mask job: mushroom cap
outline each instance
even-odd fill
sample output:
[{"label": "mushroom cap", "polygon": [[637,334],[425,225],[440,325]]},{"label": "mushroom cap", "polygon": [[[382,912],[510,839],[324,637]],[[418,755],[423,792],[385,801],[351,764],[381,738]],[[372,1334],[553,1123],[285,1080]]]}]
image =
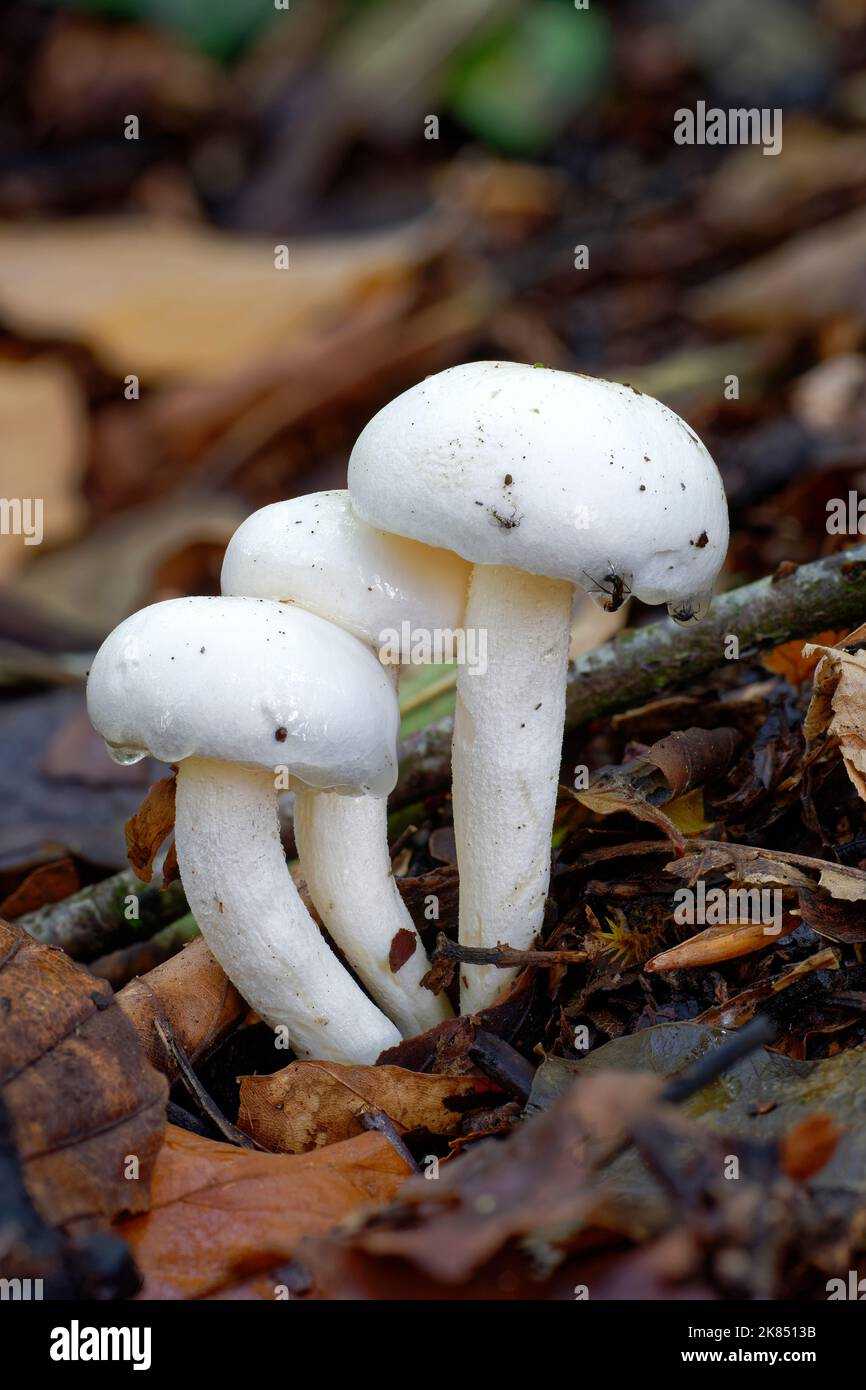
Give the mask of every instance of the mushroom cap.
[{"label": "mushroom cap", "polygon": [[87,703],[90,720],[117,762],[134,762],[147,755],[171,764],[193,756],[272,771],[286,766],[292,777],[318,789],[385,796],[394,788],[397,772],[396,743],[400,715],[392,680],[371,651],[351,635],[315,615],[276,601],[239,597],[191,597],[160,602],[131,615],[112,632],[97,652],[88,678]]},{"label": "mushroom cap", "polygon": [[460,556],[373,528],[355,515],[347,490],[332,490],[298,497],[264,507],[247,518],[230,539],[223,564],[221,586],[224,594],[239,594],[288,600],[337,624],[366,641],[378,645],[383,633],[406,621],[429,630],[458,628],[463,621],[470,567]]},{"label": "mushroom cap", "polygon": [[480,361],[458,366],[427,378],[386,405],[362,431],[350,458],[348,482],[353,508],[368,523],[432,545],[446,546],[476,564],[507,565],[536,575],[569,580],[591,592],[608,589],[610,576],[625,577],[629,588],[647,602],[678,604],[708,593],[723,562],[728,542],[727,504],[721,478],[711,456],[696,434],[666,405],[628,386],[570,373],[507,362]]}]

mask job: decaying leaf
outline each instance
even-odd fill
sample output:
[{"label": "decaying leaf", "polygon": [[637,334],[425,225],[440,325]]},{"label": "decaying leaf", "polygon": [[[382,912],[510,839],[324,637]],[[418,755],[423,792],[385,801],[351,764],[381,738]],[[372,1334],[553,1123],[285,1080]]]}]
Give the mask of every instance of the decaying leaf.
[{"label": "decaying leaf", "polygon": [[703,816],[703,801],[694,795],[708,781],[724,773],[732,762],[743,740],[736,730],[727,727],[714,730],[695,728],[675,732],[654,744],[644,753],[619,767],[602,769],[594,775],[588,789],[570,792],[578,802],[597,814],[606,815],[625,810],[639,819],[658,825],[681,851],[684,846],[684,834],[695,834],[709,827]]},{"label": "decaying leaf", "polygon": [[342,313],[372,285],[398,281],[431,254],[431,228],[418,225],[366,236],[291,246],[291,271],[277,267],[274,243],[159,219],[105,218],[8,225],[0,229],[0,305],[5,319],[23,333],[84,340],[110,368],[123,375],[132,363],[143,378],[205,380],[250,363],[331,314]]},{"label": "decaying leaf", "polygon": [[834,864],[813,857],[780,850],[765,850],[752,846],[700,840],[691,842],[688,857],[665,864],[665,871],[691,886],[704,877],[721,870],[731,882],[756,886],[771,885],[783,888],[814,890],[816,886],[824,889],[834,898],[846,901],[858,901],[866,896],[866,872],[850,865]]},{"label": "decaying leaf", "polygon": [[496,1103],[501,1094],[487,1078],[419,1073],[399,1067],[352,1065],[317,1061],[297,1061],[270,1076],[242,1076],[238,1126],[268,1149],[300,1153],[335,1143],[362,1132],[360,1118],[369,1111],[385,1112],[400,1133],[418,1129],[441,1135],[455,1133],[468,1109]]},{"label": "decaying leaf", "polygon": [[153,1165],[162,1138],[167,1090],[165,1079],[150,1066],[134,1029],[115,1003],[109,986],[72,961],[62,950],[40,945],[19,928],[0,921],[0,1086],[12,1123],[29,1190],[43,1216],[53,1223],[80,1230],[99,1225],[124,1212],[138,1212],[148,1209]]},{"label": "decaying leaf", "polygon": [[818,664],[821,660],[821,653],[813,649],[822,646],[831,646],[844,637],[843,633],[828,630],[817,634],[805,646],[800,638],[783,644],[762,655],[761,659],[764,666],[776,674],[784,676],[792,686],[798,687],[804,680],[813,675]]},{"label": "decaying leaf", "polygon": [[[86,419],[81,392],[70,369],[59,359],[46,357],[23,362],[0,362],[0,436],[3,440],[3,506],[22,508],[21,515],[5,518],[0,547],[0,577],[5,579],[40,552],[41,546],[52,546],[67,541],[81,529],[87,511],[80,493],[86,446]],[[38,498],[33,498],[33,478],[38,478]]]},{"label": "decaying leaf", "polygon": [[[548,1113],[514,1130],[505,1140],[480,1143],[441,1170],[435,1183],[419,1177],[406,1184],[389,1219],[381,1218],[354,1233],[349,1241],[351,1248],[369,1257],[403,1260],[441,1283],[459,1285],[514,1241],[543,1234],[562,1239],[585,1223],[597,1196],[591,1179],[596,1165],[615,1148],[633,1124],[655,1106],[661,1084],[653,1077],[607,1073],[593,1077],[590,1084],[570,1087]],[[302,1255],[316,1269],[317,1257],[314,1242]]]},{"label": "decaying leaf", "polygon": [[158,780],[150,786],[139,809],[126,823],[125,830],[128,856],[131,865],[140,879],[150,883],[154,858],[167,837],[173,831],[175,818],[175,775]]},{"label": "decaying leaf", "polygon": [[832,1157],[844,1132],[835,1123],[831,1116],[824,1114],[814,1114],[802,1120],[781,1138],[781,1156],[783,1169],[788,1175],[800,1181],[805,1181],[821,1170]]},{"label": "decaying leaf", "polygon": [[774,250],[700,287],[691,294],[690,310],[699,322],[733,330],[812,328],[846,310],[866,264],[866,212],[861,207],[843,217],[796,235]]},{"label": "decaying leaf", "polygon": [[386,1202],[392,1198],[410,1170],[386,1138],[367,1133],[315,1153],[296,1155],[258,1153],[205,1139],[169,1124],[153,1177],[150,1213],[125,1220],[116,1228],[131,1245],[145,1284],[140,1297],[158,1299],[204,1297],[245,1275],[272,1268],[292,1256],[301,1237],[324,1233],[360,1207]]},{"label": "decaying leaf", "polygon": [[866,652],[845,650],[864,639],[866,629],[866,624],[845,637],[838,647],[824,647],[814,644],[803,649],[808,653],[824,656],[816,670],[813,698],[805,722],[806,736],[813,742],[822,732],[838,740],[845,768],[860,797],[866,800],[866,685]]},{"label": "decaying leaf", "polygon": [[[855,1211],[866,1195],[866,1049],[848,1049],[826,1060],[800,1061],[762,1049],[733,1064],[719,1081],[688,1099],[679,1108],[707,1134],[737,1134],[748,1140],[770,1139],[789,1144],[790,1164],[809,1177],[812,1197],[831,1208]],[[603,1045],[577,1062],[551,1057],[538,1068],[529,1106],[548,1107],[569,1090],[576,1077],[599,1073],[610,1076],[610,1067],[669,1079],[725,1041],[724,1031],[692,1023],[659,1024]],[[617,1158],[608,1172],[612,1186],[648,1218],[659,1202],[659,1190],[634,1153]],[[796,1133],[807,1120],[810,1128]],[[831,1144],[830,1123],[836,1142]]]},{"label": "decaying leaf", "polygon": [[13,920],[53,902],[61,901],[78,890],[80,883],[78,871],[73,859],[67,857],[36,867],[0,905],[0,916],[8,920]]},{"label": "decaying leaf", "polygon": [[117,996],[117,1001],[134,1027],[152,1064],[172,1080],[176,1072],[176,1066],[154,1029],[154,1019],[168,1025],[174,1037],[193,1062],[203,1056],[241,1020],[247,1011],[246,1005],[211,954],[202,938],[198,938],[178,954],[125,986]]}]

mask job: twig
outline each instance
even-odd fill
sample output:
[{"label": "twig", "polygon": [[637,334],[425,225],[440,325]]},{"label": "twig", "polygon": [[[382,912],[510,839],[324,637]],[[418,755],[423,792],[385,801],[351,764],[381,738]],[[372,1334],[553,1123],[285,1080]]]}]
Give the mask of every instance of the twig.
[{"label": "twig", "polygon": [[202,1112],[229,1143],[243,1148],[263,1151],[262,1146],[235,1126],[225,1117],[199,1081],[184,1050],[171,1033],[168,1024],[154,1018],[154,1027],[168,1055],[173,1058],[177,1065],[179,1078]]},{"label": "twig", "polygon": [[413,1172],[419,1171],[418,1165],[399,1133],[390,1117],[381,1110],[368,1110],[359,1115],[359,1121],[363,1130],[377,1132],[383,1135]]},{"label": "twig", "polygon": [[[799,637],[807,637],[823,629],[853,627],[861,621],[866,604],[866,544],[737,589],[716,598],[708,618],[690,627],[678,627],[667,619],[637,630],[626,630],[604,645],[579,657],[569,675],[566,710],[566,729],[575,729],[594,719],[646,701],[706,675],[725,664],[725,637],[736,634],[741,659]],[[450,773],[451,719],[444,719],[404,739],[400,755],[400,779],[390,804],[396,808],[433,794],[447,784]]]},{"label": "twig", "polygon": [[[87,962],[116,949],[147,938],[188,912],[185,895],[179,880],[164,890],[155,884],[145,884],[130,870],[124,870],[96,884],[88,886],[60,902],[51,904],[19,918],[17,924],[43,944],[62,947],[74,959]],[[126,915],[129,896],[137,898],[137,916],[131,919]]]},{"label": "twig", "polygon": [[492,965],[498,968],[507,968],[531,966],[550,968],[560,965],[583,963],[589,958],[587,952],[580,950],[554,949],[548,950],[521,950],[505,945],[487,948],[479,947],[465,947],[447,937],[444,933],[440,932],[437,937],[433,960],[441,958],[474,965]]},{"label": "twig", "polygon": [[530,1094],[535,1076],[535,1069],[516,1049],[499,1037],[480,1028],[476,1028],[474,1040],[469,1050],[470,1059],[478,1066],[480,1070],[504,1090],[522,1103],[526,1102]]}]

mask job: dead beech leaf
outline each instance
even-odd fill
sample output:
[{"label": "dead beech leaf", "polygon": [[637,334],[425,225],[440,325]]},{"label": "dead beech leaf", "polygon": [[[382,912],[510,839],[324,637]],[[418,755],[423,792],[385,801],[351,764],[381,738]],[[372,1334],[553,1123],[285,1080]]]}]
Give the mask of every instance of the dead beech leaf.
[{"label": "dead beech leaf", "polygon": [[419,1073],[396,1066],[366,1066],[317,1061],[297,1061],[270,1076],[242,1076],[238,1126],[268,1148],[299,1154],[362,1133],[360,1117],[371,1110],[385,1112],[401,1133],[418,1129],[441,1135],[455,1133],[468,1107],[494,1103],[501,1094],[487,1078]]},{"label": "dead beech leaf", "polygon": [[684,847],[683,835],[673,820],[657,807],[650,805],[628,781],[626,777],[610,769],[604,779],[599,778],[588,790],[568,790],[573,798],[593,813],[604,816],[621,812],[626,812],[641,820],[652,823],[659,827],[681,853]]},{"label": "dead beech leaf", "polygon": [[125,824],[127,851],[130,863],[138,877],[145,882],[151,882],[153,861],[161,846],[174,828],[175,814],[175,777],[173,773],[168,777],[161,779],[149,787],[139,809]]},{"label": "dead beech leaf", "polygon": [[46,619],[88,636],[107,632],[149,599],[155,570],[167,555],[192,541],[225,545],[247,511],[240,501],[223,493],[195,494],[136,506],[109,518],[92,529],[86,537],[55,552],[42,555],[14,577],[12,595]]},{"label": "dead beech leaf", "polygon": [[46,548],[69,540],[80,531],[87,514],[81,491],[87,436],[87,424],[82,393],[70,369],[57,358],[42,357],[27,361],[0,361],[0,436],[3,442],[3,496],[33,508],[39,504],[41,513],[22,511],[22,523],[5,529],[0,546],[0,575],[4,580]]},{"label": "dead beech leaf", "polygon": [[821,653],[808,650],[811,645],[832,646],[844,637],[844,633],[830,630],[818,633],[810,639],[810,643],[805,647],[802,639],[796,639],[782,644],[763,654],[761,658],[763,665],[772,672],[785,677],[792,686],[797,687],[813,674],[821,658]]},{"label": "dead beech leaf", "polygon": [[703,814],[702,785],[726,771],[735,757],[742,741],[738,731],[726,727],[710,730],[695,727],[676,732],[658,741],[638,756],[619,766],[599,769],[586,790],[568,791],[578,802],[597,814],[606,815],[624,810],[639,819],[658,825],[681,852],[684,848],[684,835],[697,834],[710,827]]},{"label": "dead beech leaf", "polygon": [[0,904],[0,917],[13,920],[48,904],[59,902],[79,890],[80,880],[75,861],[67,857],[35,868]]},{"label": "dead beech leaf", "polygon": [[321,1236],[359,1208],[390,1201],[410,1170],[387,1139],[375,1133],[363,1134],[322,1151],[302,1155],[264,1154],[205,1139],[169,1124],[153,1177],[150,1213],[122,1221],[116,1229],[129,1243],[145,1282],[140,1297],[147,1299],[203,1298],[244,1276],[271,1269],[292,1256],[302,1236]]},{"label": "dead beech leaf", "polygon": [[782,1137],[780,1144],[781,1165],[788,1176],[800,1181],[805,1181],[821,1170],[831,1159],[845,1131],[839,1127],[831,1115],[820,1113],[805,1117]]},{"label": "dead beech leaf", "polygon": [[830,863],[813,857],[780,850],[767,850],[752,846],[702,840],[690,843],[688,858],[674,860],[664,866],[665,871],[689,886],[694,886],[698,880],[720,870],[736,884],[763,885],[812,890],[821,885],[835,898],[844,901],[859,901],[866,893],[866,871],[847,865]]},{"label": "dead beech leaf", "polygon": [[108,368],[124,376],[132,362],[143,380],[209,380],[266,356],[334,315],[342,316],[374,286],[399,283],[408,271],[429,257],[439,235],[430,224],[417,223],[386,232],[292,244],[288,269],[276,268],[274,243],[193,225],[143,217],[62,220],[0,226],[0,313],[19,333],[85,341]]},{"label": "dead beech leaf", "polygon": [[[655,1111],[662,1083],[657,1077],[610,1071],[580,1080],[544,1113],[519,1126],[500,1142],[479,1143],[439,1170],[438,1182],[416,1178],[405,1184],[392,1211],[337,1240],[342,1246],[371,1257],[405,1261],[441,1283],[460,1285],[513,1242],[532,1235],[567,1240],[569,1234],[585,1229],[598,1203],[596,1170],[636,1124]],[[331,1246],[331,1240],[306,1242],[300,1258],[314,1271]]]},{"label": "dead beech leaf", "polygon": [[[40,945],[19,928],[0,921],[0,1086],[12,1123],[29,1190],[44,1219],[67,1228],[87,1229],[125,1213],[148,1209],[152,1166],[162,1139],[167,1091],[165,1079],[149,1065],[134,1029],[116,1004],[109,986],[72,961],[61,949]],[[130,1154],[139,1160],[139,1178],[130,1181],[124,1168]]]},{"label": "dead beech leaf", "polygon": [[842,640],[841,645],[836,647],[807,646],[806,650],[810,655],[814,652],[823,657],[815,673],[815,687],[805,724],[806,736],[811,740],[824,732],[838,740],[845,768],[860,797],[866,801],[866,688],[866,651],[850,652],[844,649],[862,639],[864,628],[859,628]]},{"label": "dead beech leaf", "polygon": [[135,1029],[153,1066],[171,1079],[176,1075],[176,1063],[169,1057],[154,1027],[155,1019],[170,1027],[170,1032],[193,1062],[202,1056],[234,1027],[246,1014],[247,1006],[211,954],[202,938],[197,938],[180,952],[146,974],[131,981],[117,994],[117,1001]]},{"label": "dead beech leaf", "polygon": [[692,292],[688,302],[689,311],[698,322],[734,331],[758,331],[772,327],[776,331],[818,327],[828,320],[849,312],[855,299],[866,261],[866,211],[862,207],[819,227],[809,227],[775,249],[739,268],[726,272]]},{"label": "dead beech leaf", "polygon": [[836,867],[828,864],[821,872],[819,876],[819,886],[827,890],[835,899],[852,902],[863,901],[866,897],[866,876],[862,879],[854,879],[849,875],[836,869]]}]

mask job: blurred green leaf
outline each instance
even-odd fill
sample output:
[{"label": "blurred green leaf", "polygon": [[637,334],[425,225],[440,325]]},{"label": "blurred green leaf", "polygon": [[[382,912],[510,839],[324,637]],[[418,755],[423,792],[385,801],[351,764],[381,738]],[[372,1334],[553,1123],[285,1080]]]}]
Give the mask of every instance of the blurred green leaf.
[{"label": "blurred green leaf", "polygon": [[274,0],[53,0],[57,7],[99,14],[114,18],[151,24],[179,35],[198,50],[218,59],[229,59],[267,25],[281,19],[288,20],[292,11],[275,10]]},{"label": "blurred green leaf", "polygon": [[448,715],[453,711],[455,702],[454,685],[456,670],[454,662],[413,666],[405,669],[400,679],[401,736],[404,737]]},{"label": "blurred green leaf", "polygon": [[542,152],[607,78],[611,47],[608,23],[599,7],[577,10],[571,0],[540,0],[495,34],[470,47],[455,60],[446,84],[446,97],[453,114],[464,126],[492,145],[513,154],[532,155]]}]

